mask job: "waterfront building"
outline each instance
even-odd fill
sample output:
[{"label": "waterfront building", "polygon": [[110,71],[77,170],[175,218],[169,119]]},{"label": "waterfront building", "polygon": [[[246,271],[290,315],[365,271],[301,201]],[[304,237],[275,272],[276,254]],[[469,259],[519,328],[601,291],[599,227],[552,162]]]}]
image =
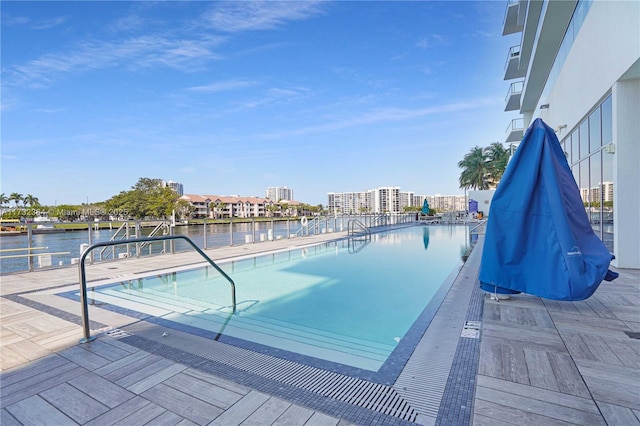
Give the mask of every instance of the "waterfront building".
[{"label": "waterfront building", "polygon": [[465,211],[465,195],[417,195],[413,192],[400,191],[400,187],[381,187],[372,190],[357,192],[328,193],[328,211],[333,214],[388,213],[405,213],[405,207],[422,207],[425,198],[428,202],[430,207],[440,212]]},{"label": "waterfront building", "polygon": [[179,198],[188,202],[193,208],[192,217],[197,218],[237,218],[270,217],[297,216],[301,203],[291,200],[286,200],[280,203],[274,201],[266,198],[252,197],[210,195],[186,194]]},{"label": "waterfront building", "polygon": [[183,184],[178,182],[171,181],[167,181],[169,182],[163,180],[162,182],[162,186],[163,188],[168,187],[174,191],[179,197],[183,195],[184,195],[184,191]]},{"label": "waterfront building", "polygon": [[509,50],[504,79],[512,82],[506,100],[505,111],[518,111],[520,116],[508,125],[506,142],[518,144],[528,126],[538,117],[555,130],[565,152],[594,230],[615,256],[612,265],[624,268],[640,268],[640,222],[637,215],[640,210],[640,82],[640,1],[565,0],[509,0],[503,27],[503,35],[521,38],[519,44]]},{"label": "waterfront building", "polygon": [[283,187],[270,187],[265,190],[266,198],[275,202],[278,202],[282,200],[294,201],[293,190],[285,186]]}]

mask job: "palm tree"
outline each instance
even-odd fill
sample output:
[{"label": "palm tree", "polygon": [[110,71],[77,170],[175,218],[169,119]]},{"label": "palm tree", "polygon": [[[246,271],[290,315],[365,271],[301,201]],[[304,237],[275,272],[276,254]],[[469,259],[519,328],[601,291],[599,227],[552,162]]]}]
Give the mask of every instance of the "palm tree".
[{"label": "palm tree", "polygon": [[39,204],[39,199],[30,194],[27,194],[23,199],[25,205],[29,205],[31,207],[38,206]]},{"label": "palm tree", "polygon": [[500,142],[495,142],[485,149],[488,156],[489,167],[488,178],[490,182],[493,186],[497,186],[507,166],[509,155],[509,151],[506,150]]},{"label": "palm tree", "polygon": [[9,197],[9,201],[14,201],[15,203],[15,204],[16,209],[19,203],[19,202],[23,200],[23,195],[18,193],[12,193]]},{"label": "palm tree", "polygon": [[459,178],[460,188],[470,189],[469,188],[484,190],[489,188],[489,158],[486,150],[478,146],[477,146],[464,156],[464,159],[457,163],[459,168],[463,169]]},{"label": "palm tree", "polygon": [[0,206],[4,205],[4,204],[9,202],[10,201],[9,197],[5,196],[5,195],[3,192],[0,196]]}]

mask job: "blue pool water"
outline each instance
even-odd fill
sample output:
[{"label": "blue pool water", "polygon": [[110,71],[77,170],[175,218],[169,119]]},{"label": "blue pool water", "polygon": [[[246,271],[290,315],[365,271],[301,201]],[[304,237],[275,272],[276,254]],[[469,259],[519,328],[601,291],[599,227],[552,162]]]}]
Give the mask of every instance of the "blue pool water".
[{"label": "blue pool water", "polygon": [[385,363],[450,275],[461,266],[461,253],[467,245],[467,227],[415,226],[372,234],[370,241],[363,239],[343,240],[219,264],[236,283],[237,313],[232,315],[230,284],[211,268],[201,268],[139,279],[96,288],[89,292],[90,299],[161,319],[164,325],[205,333],[220,340],[259,349],[272,348],[370,371],[377,371]]}]

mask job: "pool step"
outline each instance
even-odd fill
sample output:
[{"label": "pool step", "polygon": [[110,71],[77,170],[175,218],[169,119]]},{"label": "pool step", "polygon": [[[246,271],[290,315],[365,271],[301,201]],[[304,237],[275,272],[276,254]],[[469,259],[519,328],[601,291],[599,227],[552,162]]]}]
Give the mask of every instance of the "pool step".
[{"label": "pool step", "polygon": [[182,324],[208,331],[214,334],[218,333],[268,346],[375,371],[380,367],[394,348],[395,344],[388,345],[299,325],[260,315],[251,312],[252,301],[239,302],[237,313],[231,316],[231,308],[166,293],[148,288],[141,291],[124,288],[110,288],[93,295],[94,299]]}]

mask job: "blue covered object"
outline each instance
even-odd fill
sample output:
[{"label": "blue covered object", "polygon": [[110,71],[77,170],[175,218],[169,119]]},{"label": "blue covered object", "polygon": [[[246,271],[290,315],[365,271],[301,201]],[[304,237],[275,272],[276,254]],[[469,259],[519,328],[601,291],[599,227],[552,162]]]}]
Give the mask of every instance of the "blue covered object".
[{"label": "blue covered object", "polygon": [[608,270],[612,255],[592,230],[580,193],[563,151],[553,130],[538,118],[531,124],[509,164],[493,197],[487,225],[479,276],[481,288],[487,292],[503,294],[525,293],[549,299],[569,301],[584,300],[593,294],[604,279],[611,280],[617,277],[616,273]]}]

